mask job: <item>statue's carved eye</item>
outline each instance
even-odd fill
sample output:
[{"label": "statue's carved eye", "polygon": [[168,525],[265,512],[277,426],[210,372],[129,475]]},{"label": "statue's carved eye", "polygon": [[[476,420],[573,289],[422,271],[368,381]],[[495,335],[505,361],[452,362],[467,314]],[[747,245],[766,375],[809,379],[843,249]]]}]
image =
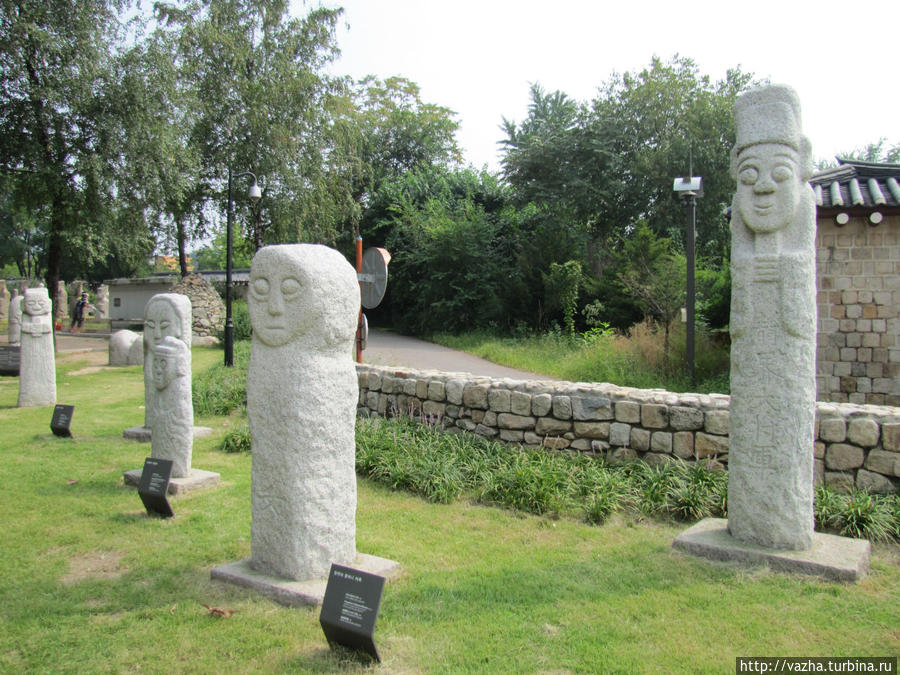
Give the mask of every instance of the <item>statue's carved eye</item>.
[{"label": "statue's carved eye", "polygon": [[771,175],[776,182],[784,182],[791,179],[793,176],[793,171],[791,167],[784,164],[775,166]]},{"label": "statue's carved eye", "polygon": [[266,296],[269,292],[269,283],[267,279],[263,278],[257,278],[252,281],[252,289],[254,293],[260,296]]},{"label": "statue's carved eye", "polygon": [[758,179],[759,174],[758,170],[754,167],[746,167],[741,170],[739,178],[742,184],[747,185],[752,185],[756,183]]},{"label": "statue's carved eye", "polygon": [[290,277],[286,277],[281,284],[281,290],[283,295],[287,297],[292,297],[301,292],[301,284],[297,279]]}]

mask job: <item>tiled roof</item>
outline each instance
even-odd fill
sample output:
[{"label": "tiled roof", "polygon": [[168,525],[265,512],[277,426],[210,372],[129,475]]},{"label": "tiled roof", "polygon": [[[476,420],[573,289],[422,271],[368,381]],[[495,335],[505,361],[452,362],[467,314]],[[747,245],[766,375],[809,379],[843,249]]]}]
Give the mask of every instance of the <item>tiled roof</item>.
[{"label": "tiled roof", "polygon": [[810,181],[815,193],[818,210],[863,211],[893,211],[900,207],[900,164],[883,164],[838,158],[839,166],[816,173]]}]

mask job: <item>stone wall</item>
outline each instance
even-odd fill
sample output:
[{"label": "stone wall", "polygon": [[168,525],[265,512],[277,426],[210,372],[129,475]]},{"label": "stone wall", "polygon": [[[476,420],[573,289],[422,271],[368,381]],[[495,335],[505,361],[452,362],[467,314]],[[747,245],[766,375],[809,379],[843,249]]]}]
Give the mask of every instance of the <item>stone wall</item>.
[{"label": "stone wall", "polygon": [[817,394],[818,400],[900,406],[900,216],[888,216],[875,226],[863,214],[850,216],[846,224],[838,225],[833,218],[819,218],[817,226],[818,343],[817,348]]},{"label": "stone wall", "polygon": [[183,278],[171,288],[169,292],[182,294],[190,297],[192,308],[192,329],[193,335],[201,338],[215,336],[217,331],[221,330],[224,325],[226,311],[223,301],[210,282],[204,279],[201,275],[195,274]]},{"label": "stone wall", "polygon": [[[423,416],[442,425],[449,431],[474,433],[484,437],[550,450],[566,449],[603,455],[613,462],[639,458],[651,464],[702,459],[716,466],[727,467],[730,397],[725,395],[676,394],[661,390],[641,390],[605,384],[510,380],[476,377],[469,374],[411,370],[361,364],[357,366],[360,389],[358,413],[362,414]],[[842,490],[855,486],[878,492],[895,492],[900,485],[900,409],[870,405],[819,403],[817,409],[815,455],[815,479]]]}]

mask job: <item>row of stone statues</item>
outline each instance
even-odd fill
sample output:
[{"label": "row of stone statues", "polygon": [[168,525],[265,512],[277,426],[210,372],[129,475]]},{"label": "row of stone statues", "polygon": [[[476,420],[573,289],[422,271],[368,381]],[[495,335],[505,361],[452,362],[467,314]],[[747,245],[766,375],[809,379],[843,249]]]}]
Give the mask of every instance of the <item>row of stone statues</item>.
[{"label": "row of stone statues", "polygon": [[[75,317],[75,306],[84,291],[84,283],[79,281],[72,284],[70,294],[67,290],[65,282],[59,281],[56,297],[57,306],[55,319],[63,319],[69,316]],[[0,320],[13,319],[15,311],[15,305],[22,302],[23,297],[18,288],[7,289],[6,280],[0,279]],[[95,310],[98,318],[103,319],[108,318],[109,296],[109,289],[107,285],[102,284],[97,288],[96,301],[92,306]]]}]

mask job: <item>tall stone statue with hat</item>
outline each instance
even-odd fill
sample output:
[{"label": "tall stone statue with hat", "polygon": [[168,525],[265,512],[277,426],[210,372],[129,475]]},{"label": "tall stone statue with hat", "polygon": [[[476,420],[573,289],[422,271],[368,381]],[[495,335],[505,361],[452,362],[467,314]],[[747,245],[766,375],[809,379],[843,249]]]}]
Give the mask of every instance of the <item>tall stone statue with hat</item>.
[{"label": "tall stone statue with hat", "polygon": [[816,296],[815,271],[815,200],[808,182],[813,170],[810,143],[801,131],[800,105],[796,93],[788,86],[776,85],[750,90],[735,102],[736,143],[732,152],[732,171],[737,183],[732,212],[731,383],[728,530],[735,539],[775,549],[804,550],[812,546],[814,526],[813,505],[813,456],[815,412]]}]

